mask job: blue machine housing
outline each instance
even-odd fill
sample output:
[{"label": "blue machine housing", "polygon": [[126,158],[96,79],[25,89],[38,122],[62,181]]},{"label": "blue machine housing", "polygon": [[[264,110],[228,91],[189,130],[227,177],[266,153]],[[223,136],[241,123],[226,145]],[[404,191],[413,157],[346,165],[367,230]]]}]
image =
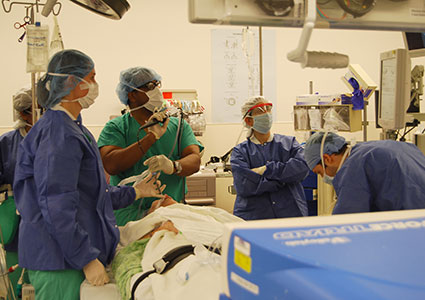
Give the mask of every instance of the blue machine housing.
[{"label": "blue machine housing", "polygon": [[[245,300],[254,299],[375,299],[425,299],[425,210],[401,212],[358,214],[328,217],[319,217],[301,218],[292,219],[297,226],[291,225],[291,219],[271,221],[254,221],[243,224],[242,228],[231,228],[226,236],[230,238],[225,251],[226,277],[228,290],[219,299]],[[327,225],[302,226],[302,223],[312,223],[312,219],[325,220],[328,224],[332,217],[337,221],[342,221],[344,216],[355,220],[357,216],[362,216],[359,221],[350,223],[344,222]],[[370,214],[366,218],[371,221],[360,221]]]}]

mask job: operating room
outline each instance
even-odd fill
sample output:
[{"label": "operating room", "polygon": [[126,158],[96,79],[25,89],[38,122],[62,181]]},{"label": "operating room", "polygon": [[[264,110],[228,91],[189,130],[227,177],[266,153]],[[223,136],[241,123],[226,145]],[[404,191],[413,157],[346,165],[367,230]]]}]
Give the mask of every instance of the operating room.
[{"label": "operating room", "polygon": [[[342,79],[347,72],[348,66],[337,68],[310,68],[289,60],[287,54],[297,48],[303,31],[302,26],[297,27],[265,25],[220,25],[189,21],[189,0],[129,1],[130,6],[119,20],[110,19],[92,12],[67,0],[62,0],[56,17],[65,49],[75,49],[83,52],[93,59],[99,91],[95,103],[80,113],[84,124],[97,140],[107,122],[114,116],[119,116],[125,107],[119,100],[116,91],[121,71],[127,68],[141,66],[153,69],[161,75],[161,90],[175,92],[191,90],[202,109],[202,115],[206,125],[201,135],[195,136],[204,148],[201,159],[201,170],[214,174],[213,203],[195,203],[195,214],[200,207],[221,209],[228,214],[223,220],[214,215],[218,222],[231,221],[236,197],[231,172],[211,157],[221,157],[236,145],[246,139],[240,107],[250,96],[261,95],[272,104],[273,122],[271,133],[295,137],[302,146],[312,134],[307,130],[296,130],[295,106],[299,95],[315,94],[330,95],[352,93]],[[406,48],[402,33],[405,28],[395,29],[372,30],[365,25],[362,29],[336,29],[314,28],[308,43],[308,50],[343,53],[349,57],[349,64],[357,64],[376,85],[379,91],[381,66],[380,54],[390,50]],[[27,48],[26,37],[18,42],[25,29],[13,27],[16,22],[23,23],[28,10],[24,4],[9,5],[11,1],[2,0],[3,7],[0,12],[1,52],[0,97],[3,107],[0,111],[0,135],[14,130],[13,107],[12,97],[22,86],[31,86],[31,73],[26,72],[27,60]],[[291,223],[289,218],[282,221],[282,228],[332,226],[343,224],[382,222],[406,219],[423,220],[425,216],[423,209],[413,213],[385,216],[359,217],[329,216],[333,209],[316,204],[315,216],[304,218],[312,220],[322,213],[324,219],[317,221],[295,221]],[[343,130],[337,133],[352,144],[383,139],[382,128],[377,128],[375,93],[368,99],[360,130],[352,132]],[[223,44],[228,36],[238,37],[237,56],[239,71],[234,73],[235,78],[230,78],[223,60],[216,61],[224,52]],[[221,280],[226,282],[217,294],[225,293],[227,298],[219,299],[292,299],[284,296],[274,298],[276,294],[263,294],[247,289],[249,298],[242,292],[234,292],[233,298],[231,284],[239,281],[233,278],[227,281],[225,272],[220,270]],[[322,182],[321,176],[317,176],[320,192],[315,191],[314,197],[333,198],[331,187]],[[234,80],[238,83],[233,91],[236,100],[230,102],[224,98],[226,80]],[[36,16],[42,25],[48,25],[50,37],[55,26],[53,11],[48,17]],[[263,225],[251,220],[245,223],[258,224],[258,228],[280,228],[277,219]],[[425,56],[411,59],[411,67],[425,64]],[[408,143],[415,143],[416,128],[404,136]],[[337,299],[343,295],[341,291],[319,299]],[[416,300],[425,295],[425,286],[418,284],[419,289]],[[150,217],[161,219],[171,212],[161,208],[162,214]],[[249,84],[252,76],[256,76],[256,88]],[[97,287],[88,287],[91,293],[96,294]],[[423,101],[419,104],[419,111],[424,112]],[[384,295],[378,293],[377,299],[386,299]],[[420,28],[425,29],[425,21],[421,21]],[[201,214],[209,215],[217,212],[209,211]],[[39,72],[35,78],[41,77],[45,72]],[[252,71],[251,65],[257,66],[256,72]],[[157,299],[167,299],[162,293]],[[420,249],[425,248],[425,244],[421,242]],[[239,266],[243,274],[247,270]],[[178,213],[182,213],[179,208],[174,208]],[[425,128],[417,125],[424,133]],[[146,234],[145,230],[137,239]],[[245,284],[239,282],[239,288]],[[372,299],[368,293],[366,299]],[[168,299],[179,299],[174,296]]]}]

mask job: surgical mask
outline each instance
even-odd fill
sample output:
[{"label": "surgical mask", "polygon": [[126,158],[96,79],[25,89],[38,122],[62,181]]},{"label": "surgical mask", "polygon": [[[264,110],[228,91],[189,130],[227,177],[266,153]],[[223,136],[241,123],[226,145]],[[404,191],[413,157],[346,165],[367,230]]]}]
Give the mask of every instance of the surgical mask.
[{"label": "surgical mask", "polygon": [[[71,100],[63,100],[60,102],[66,102],[70,103],[75,102],[79,102],[83,109],[87,108],[93,104],[99,93],[99,87],[97,83],[96,82],[90,83],[85,80],[84,79],[74,75],[67,74],[53,73],[50,72],[46,74],[48,74],[54,76],[66,77],[70,76],[74,76],[84,81],[84,84],[81,84],[80,87],[81,90],[88,89],[88,93],[84,96],[77,99]],[[49,90],[50,90],[47,86],[45,87]]]},{"label": "surgical mask", "polygon": [[62,102],[77,102],[81,105],[82,109],[85,109],[94,104],[95,100],[98,96],[99,92],[99,87],[97,83],[96,82],[90,83],[89,83],[83,79],[82,79],[85,83],[80,86],[80,89],[83,90],[88,89],[88,93],[84,96],[77,99],[71,100],[62,100]]},{"label": "surgical mask", "polygon": [[163,96],[161,90],[157,87],[155,87],[155,88],[147,92],[144,91],[137,88],[133,88],[136,90],[145,93],[148,97],[149,98],[148,102],[143,105],[127,110],[130,112],[141,109],[143,107],[152,112],[155,112],[156,109],[160,109],[162,107],[163,103]]},{"label": "surgical mask", "polygon": [[[324,146],[325,139],[328,133],[327,131],[322,138],[320,153],[322,166],[324,174],[323,178],[323,182],[327,184],[332,185],[333,183],[334,176],[330,176],[326,174],[326,173],[323,154]],[[346,158],[350,153],[351,152],[351,148],[348,146],[347,145],[347,149],[344,154],[340,162],[336,172],[337,173],[341,167]]]},{"label": "surgical mask", "polygon": [[251,117],[254,119],[254,123],[252,127],[255,130],[260,133],[265,134],[269,132],[272,126],[273,119],[272,118],[272,114],[270,113],[264,113],[264,114],[253,116]]}]

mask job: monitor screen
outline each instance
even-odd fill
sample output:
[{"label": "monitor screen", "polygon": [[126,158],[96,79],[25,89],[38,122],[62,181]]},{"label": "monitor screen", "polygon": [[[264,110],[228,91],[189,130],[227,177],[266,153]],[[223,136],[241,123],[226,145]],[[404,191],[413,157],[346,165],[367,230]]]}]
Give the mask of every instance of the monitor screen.
[{"label": "monitor screen", "polygon": [[389,130],[396,130],[405,127],[405,116],[410,100],[410,58],[406,49],[395,49],[380,54],[381,67],[380,70],[380,82],[379,103],[378,124],[383,128]]},{"label": "monitor screen", "polygon": [[409,52],[410,57],[420,57],[425,56],[425,33],[417,32],[403,32],[403,38],[405,46],[405,48],[410,51]]},{"label": "monitor screen", "polygon": [[396,91],[397,78],[396,73],[397,71],[396,58],[392,58],[390,59],[386,59],[381,62],[381,94],[382,100],[386,105],[381,106],[380,115],[381,118],[386,120],[394,118],[395,105],[396,99],[395,89]]},{"label": "monitor screen", "polygon": [[408,50],[413,50],[425,48],[424,39],[425,41],[424,33],[412,32],[405,32]]}]

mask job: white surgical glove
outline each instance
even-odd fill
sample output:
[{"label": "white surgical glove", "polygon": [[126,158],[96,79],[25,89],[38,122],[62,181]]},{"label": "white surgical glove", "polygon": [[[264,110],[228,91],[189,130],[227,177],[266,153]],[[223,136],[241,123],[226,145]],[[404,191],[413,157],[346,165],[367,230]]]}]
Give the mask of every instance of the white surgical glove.
[{"label": "white surgical glove", "polygon": [[136,194],[136,199],[147,197],[152,197],[161,198],[163,197],[162,193],[167,185],[161,185],[161,183],[158,179],[159,175],[155,176],[152,175],[148,176],[134,186]]},{"label": "white surgical glove", "polygon": [[265,166],[261,166],[256,168],[250,169],[254,172],[260,175],[263,175],[266,170],[267,167],[264,165]]},{"label": "white surgical glove", "polygon": [[159,155],[148,158],[144,163],[145,166],[148,166],[150,172],[153,173],[160,171],[162,171],[166,174],[170,175],[174,173],[174,166],[173,162],[164,155]]},{"label": "white surgical glove", "polygon": [[157,141],[158,140],[159,140],[164,133],[166,132],[169,121],[170,120],[165,118],[169,117],[167,115],[165,111],[156,112],[149,118],[147,122],[154,121],[152,120],[157,120],[161,122],[165,119],[167,119],[164,122],[162,126],[161,127],[160,123],[157,124],[147,128],[147,131],[153,133]]},{"label": "white surgical glove", "polygon": [[103,264],[97,259],[90,261],[85,267],[84,265],[83,271],[85,275],[86,278],[91,285],[98,286],[102,286],[110,281]]}]

